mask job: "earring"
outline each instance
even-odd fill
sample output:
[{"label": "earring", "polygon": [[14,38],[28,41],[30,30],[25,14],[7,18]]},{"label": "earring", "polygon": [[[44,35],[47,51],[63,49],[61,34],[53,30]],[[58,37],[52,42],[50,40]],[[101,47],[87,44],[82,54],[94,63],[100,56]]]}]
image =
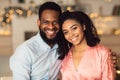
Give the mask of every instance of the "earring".
[{"label": "earring", "polygon": [[70,44],[68,42],[68,47],[70,50]]},{"label": "earring", "polygon": [[83,26],[83,30],[86,30],[86,26],[84,24]]}]

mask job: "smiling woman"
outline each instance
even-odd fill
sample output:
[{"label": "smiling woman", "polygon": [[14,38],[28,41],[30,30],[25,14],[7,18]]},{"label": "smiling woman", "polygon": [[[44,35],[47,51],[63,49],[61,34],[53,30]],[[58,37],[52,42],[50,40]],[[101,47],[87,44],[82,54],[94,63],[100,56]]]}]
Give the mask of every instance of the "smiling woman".
[{"label": "smiling woman", "polygon": [[[63,33],[65,35],[65,37],[69,42],[72,43],[72,44],[77,45],[77,44],[81,44],[82,41],[84,41],[85,38],[84,38],[83,30],[85,30],[85,24],[84,27],[82,28],[82,26],[77,22],[71,19],[64,22],[63,26],[66,26],[61,29],[63,30]],[[79,35],[79,34],[81,34]],[[84,29],[83,29],[84,28]]]},{"label": "smiling woman", "polygon": [[[115,75],[114,70],[115,72],[113,65],[112,60],[111,62],[110,55],[111,53],[109,49],[103,45],[100,44],[100,38],[98,37],[96,29],[92,21],[89,17],[88,15],[81,11],[74,11],[72,12],[66,11],[60,16],[59,20],[61,37],[61,49],[65,49],[62,51],[61,51],[63,55],[61,56],[65,57],[62,62],[62,66],[60,70],[62,76],[62,80],[78,80],[82,79],[85,80],[89,79],[94,80],[98,79],[99,80],[114,80]],[[68,46],[69,45],[71,46]]]}]

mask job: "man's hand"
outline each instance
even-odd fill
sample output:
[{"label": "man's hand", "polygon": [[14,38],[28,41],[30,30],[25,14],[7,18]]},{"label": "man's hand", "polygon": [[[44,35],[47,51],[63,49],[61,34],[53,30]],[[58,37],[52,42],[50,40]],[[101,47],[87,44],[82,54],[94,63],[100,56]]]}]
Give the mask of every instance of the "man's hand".
[{"label": "man's hand", "polygon": [[113,63],[114,67],[116,67],[118,62],[118,60],[116,52],[111,52],[111,59]]}]

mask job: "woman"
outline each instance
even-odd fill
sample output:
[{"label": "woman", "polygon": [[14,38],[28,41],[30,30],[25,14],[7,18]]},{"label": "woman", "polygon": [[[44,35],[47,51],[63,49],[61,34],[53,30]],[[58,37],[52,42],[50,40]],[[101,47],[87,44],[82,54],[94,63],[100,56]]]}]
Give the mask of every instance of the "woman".
[{"label": "woman", "polygon": [[61,49],[61,53],[64,53],[59,57],[64,58],[62,62],[62,66],[60,70],[62,76],[62,80],[114,80],[114,75],[113,66],[109,58],[111,53],[110,53],[109,49],[99,44],[100,40],[97,34],[96,29],[91,20],[85,13],[78,11],[72,12],[66,11],[61,15],[59,19],[59,23],[61,27],[60,32],[62,37],[60,41],[63,43],[60,46]]}]

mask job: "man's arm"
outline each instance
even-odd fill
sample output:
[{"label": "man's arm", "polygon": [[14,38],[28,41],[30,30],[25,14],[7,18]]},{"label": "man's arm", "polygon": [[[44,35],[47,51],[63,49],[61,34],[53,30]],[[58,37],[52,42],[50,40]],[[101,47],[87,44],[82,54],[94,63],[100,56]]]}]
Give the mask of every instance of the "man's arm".
[{"label": "man's arm", "polygon": [[30,80],[30,66],[29,61],[27,57],[28,57],[26,54],[27,50],[26,52],[26,49],[20,48],[16,50],[14,54],[10,57],[10,68],[12,71],[12,76],[13,80]]}]

